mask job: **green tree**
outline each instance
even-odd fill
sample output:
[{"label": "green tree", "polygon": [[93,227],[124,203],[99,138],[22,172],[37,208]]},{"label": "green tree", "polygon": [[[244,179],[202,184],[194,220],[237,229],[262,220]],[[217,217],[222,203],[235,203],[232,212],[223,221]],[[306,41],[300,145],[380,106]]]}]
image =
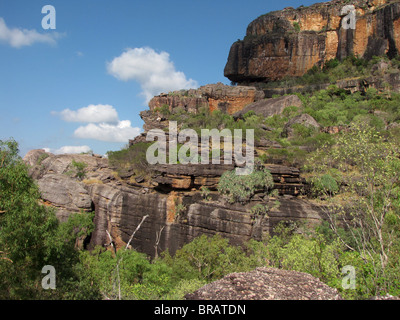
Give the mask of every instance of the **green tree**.
[{"label": "green tree", "polygon": [[222,175],[218,185],[218,191],[222,194],[227,196],[230,203],[241,202],[243,203],[249,201],[254,194],[257,190],[262,190],[267,192],[272,190],[273,186],[273,179],[271,173],[266,169],[262,166],[255,166],[255,167],[252,173],[248,175],[237,175],[235,170],[226,172]]},{"label": "green tree", "polygon": [[225,274],[236,271],[244,271],[246,258],[245,254],[240,247],[230,246],[227,239],[217,235],[210,237],[203,235],[190,242],[177,251],[174,257],[169,259],[173,270],[173,274],[180,279],[196,279],[209,282],[223,277]]},{"label": "green tree", "polygon": [[[81,218],[66,224],[59,224],[54,212],[39,203],[40,195],[39,190],[33,179],[29,176],[27,167],[19,155],[18,144],[14,139],[0,141],[0,247],[1,257],[7,259],[0,259],[0,299],[47,299],[68,297],[73,299],[75,291],[85,295],[91,295],[77,279],[80,279],[74,268],[79,259],[74,248],[77,234],[86,229],[90,233],[90,223],[83,223]],[[56,268],[56,290],[45,291],[41,286],[41,282],[44,275],[40,272],[45,265],[50,265]],[[72,290],[80,288],[76,291]]]},{"label": "green tree", "polygon": [[75,171],[76,176],[79,180],[83,180],[85,178],[86,174],[85,170],[87,166],[88,165],[84,162],[78,162],[74,160],[72,160],[72,165]]},{"label": "green tree", "polygon": [[[339,194],[335,196],[333,192],[327,197],[323,207],[326,211],[332,229],[348,250],[358,252],[365,262],[373,266],[374,281],[378,294],[381,290],[388,292],[393,285],[393,280],[389,277],[393,269],[399,268],[398,251],[400,236],[399,228],[400,224],[400,171],[399,146],[389,139],[384,138],[373,129],[369,127],[353,126],[350,131],[339,136],[334,146],[329,148],[323,148],[310,157],[310,163],[308,167],[316,175],[332,172],[332,168],[336,170],[343,176]],[[339,230],[343,226],[351,233],[351,242],[341,236]]]}]

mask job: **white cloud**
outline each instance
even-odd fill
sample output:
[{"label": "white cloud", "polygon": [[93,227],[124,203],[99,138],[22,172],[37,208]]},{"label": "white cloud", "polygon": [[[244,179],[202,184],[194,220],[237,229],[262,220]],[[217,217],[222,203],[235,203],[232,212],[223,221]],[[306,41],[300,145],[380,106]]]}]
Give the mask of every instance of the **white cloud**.
[{"label": "white cloud", "polygon": [[147,103],[150,99],[162,92],[166,92],[183,89],[198,88],[198,82],[192,79],[187,79],[184,73],[177,71],[167,52],[156,53],[151,47],[140,48],[128,49],[119,56],[115,58],[109,63],[107,63],[107,69],[109,73],[118,79],[124,81],[134,80],[141,84],[142,94],[146,99]]},{"label": "white cloud", "polygon": [[102,123],[97,124],[91,123],[85,126],[80,127],[75,130],[74,135],[75,137],[85,139],[93,139],[108,142],[126,142],[140,134],[141,130],[140,128],[131,126],[131,123],[128,119],[123,121],[119,121],[118,124]]},{"label": "white cloud", "polygon": [[20,48],[24,46],[29,46],[35,43],[46,43],[52,45],[56,45],[56,40],[62,36],[61,34],[56,32],[43,34],[38,32],[34,29],[30,30],[27,29],[13,28],[12,29],[8,28],[3,18],[0,17],[0,42],[4,42],[15,48]]},{"label": "white cloud", "polygon": [[127,120],[120,120],[116,110],[113,106],[100,104],[98,105],[93,105],[75,110],[65,109],[60,112],[51,111],[52,115],[59,115],[63,121],[72,122],[88,123],[87,125],[78,127],[74,132],[74,137],[82,139],[92,139],[107,142],[126,142],[140,134],[141,130],[140,128],[131,126],[131,121]]},{"label": "white cloud", "polygon": [[60,112],[52,112],[53,116],[59,114],[64,121],[70,122],[93,123],[103,123],[101,122],[110,123],[118,123],[119,119],[118,118],[118,114],[116,110],[113,106],[109,105],[104,105],[98,104],[100,105],[90,105],[86,107],[81,108],[75,111],[68,109],[66,109]]},{"label": "white cloud", "polygon": [[86,153],[92,150],[91,149],[90,147],[85,145],[86,146],[64,146],[58,149],[44,148],[43,148],[46,152],[50,152],[56,154],[75,154]]}]

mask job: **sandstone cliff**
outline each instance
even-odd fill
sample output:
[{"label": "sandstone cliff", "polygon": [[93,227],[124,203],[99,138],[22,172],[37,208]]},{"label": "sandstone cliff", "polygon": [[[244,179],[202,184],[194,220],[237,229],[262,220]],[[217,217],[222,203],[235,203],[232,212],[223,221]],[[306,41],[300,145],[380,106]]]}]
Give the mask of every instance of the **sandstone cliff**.
[{"label": "sandstone cliff", "polygon": [[[184,90],[161,94],[153,98],[149,103],[149,110],[141,112],[141,116],[145,123],[144,130],[159,128],[162,120],[162,114],[160,118],[160,112],[165,105],[170,113],[175,113],[181,111],[192,113],[196,113],[202,108],[207,108],[211,111],[218,110],[230,114],[240,111],[247,105],[263,99],[264,95],[263,91],[258,90],[254,87],[246,86],[229,86],[221,83],[209,84],[196,89]],[[153,114],[157,114],[156,118],[152,117]],[[159,119],[158,122],[154,120]]]},{"label": "sandstone cliff", "polygon": [[225,76],[234,82],[245,83],[272,81],[280,80],[286,76],[301,76],[315,65],[323,66],[326,61],[335,58],[341,59],[351,55],[359,56],[368,59],[375,55],[387,55],[391,58],[398,54],[400,47],[400,1],[378,0],[357,0],[351,2],[356,12],[356,23],[355,28],[344,28],[341,23],[345,16],[341,9],[349,3],[342,0],[334,0],[329,2],[315,4],[308,7],[290,8],[266,14],[258,18],[249,24],[245,38],[236,42],[232,45],[224,72]]},{"label": "sandstone cliff", "polygon": [[[276,199],[270,199],[261,193],[255,195],[248,204],[229,204],[216,191],[212,191],[206,200],[199,190],[203,185],[215,190],[220,177],[224,171],[234,168],[226,165],[158,165],[154,167],[155,173],[151,184],[145,181],[132,183],[132,179],[119,177],[108,164],[107,159],[89,155],[54,155],[43,150],[32,150],[25,157],[25,161],[30,165],[31,174],[38,182],[44,205],[54,208],[59,219],[63,221],[71,214],[82,211],[95,211],[95,231],[85,242],[89,247],[104,246],[109,243],[107,232],[111,235],[117,248],[125,246],[133,232],[144,216],[149,215],[131,242],[132,248],[152,256],[167,249],[172,253],[197,237],[203,234],[213,235],[218,233],[229,239],[232,244],[240,244],[251,239],[261,240],[279,221],[302,221],[310,224],[321,221],[324,216],[320,209],[306,200],[297,197],[305,186],[298,169],[276,165],[268,165],[279,193]],[[257,216],[249,210],[256,204],[279,200],[281,204],[279,208],[273,210],[266,216]],[[86,163],[85,179],[81,180],[71,173],[72,160]],[[159,236],[159,244],[155,245]],[[179,204],[183,205],[178,209]]]}]

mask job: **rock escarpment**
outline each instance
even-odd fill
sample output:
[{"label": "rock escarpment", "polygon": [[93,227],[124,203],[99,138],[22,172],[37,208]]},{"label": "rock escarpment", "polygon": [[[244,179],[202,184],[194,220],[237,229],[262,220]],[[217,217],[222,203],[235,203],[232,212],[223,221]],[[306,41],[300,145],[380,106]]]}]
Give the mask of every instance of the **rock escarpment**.
[{"label": "rock escarpment", "polygon": [[[230,114],[240,111],[247,105],[263,99],[264,97],[264,92],[253,87],[247,86],[229,86],[221,83],[209,84],[196,89],[184,90],[161,94],[153,98],[149,103],[149,110],[140,112],[140,114],[145,123],[144,128],[145,132],[151,129],[159,128],[162,129],[168,126],[168,123],[163,116],[163,112],[175,113],[182,112],[197,113],[202,108],[206,108],[211,111],[218,110]],[[167,107],[167,111],[162,109]]]},{"label": "rock escarpment", "polygon": [[[223,164],[219,165],[188,166],[178,165],[156,165],[154,179],[151,183],[145,181],[133,184],[131,179],[122,179],[109,167],[107,159],[90,155],[54,155],[43,150],[31,150],[24,159],[30,166],[31,175],[37,180],[41,192],[44,205],[54,208],[59,219],[65,221],[70,214],[82,211],[95,211],[95,229],[91,237],[89,247],[104,246],[109,243],[108,232],[118,248],[125,246],[133,232],[144,217],[148,216],[131,242],[132,248],[152,256],[167,249],[172,253],[202,234],[213,235],[218,233],[229,239],[230,243],[239,245],[251,239],[262,240],[279,221],[301,221],[311,224],[320,222],[324,213],[305,199],[298,198],[305,185],[298,169],[275,165],[267,166],[272,174],[278,194],[274,200],[261,193],[257,194],[246,204],[231,204],[224,200],[215,189],[222,173],[232,168]],[[257,204],[264,204],[276,200],[280,200],[280,207],[269,212],[268,216],[259,216],[251,212],[251,208]],[[73,173],[71,163],[74,161],[87,163],[84,180],[78,179]],[[201,186],[207,186],[211,191],[206,199],[200,191]],[[160,240],[156,246],[158,236]]]},{"label": "rock escarpment", "polygon": [[340,0],[334,0],[329,2],[319,3],[308,7],[290,8],[269,13],[258,18],[249,24],[245,38],[236,42],[232,45],[224,72],[225,76],[232,81],[240,83],[265,82],[280,80],[287,76],[301,76],[315,65],[323,66],[326,61],[335,58],[343,59],[351,54],[369,59],[373,56],[387,55],[391,58],[397,55],[400,49],[400,1],[370,0],[358,0],[350,2],[354,7],[356,15],[356,22],[355,27],[344,27],[342,23],[349,11],[342,11],[348,2]]}]

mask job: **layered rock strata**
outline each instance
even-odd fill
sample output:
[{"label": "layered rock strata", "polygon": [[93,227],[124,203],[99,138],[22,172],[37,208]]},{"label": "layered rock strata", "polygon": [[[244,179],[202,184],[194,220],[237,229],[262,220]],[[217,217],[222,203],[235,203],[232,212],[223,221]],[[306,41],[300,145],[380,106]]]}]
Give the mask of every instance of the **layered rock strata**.
[{"label": "layered rock strata", "polygon": [[183,112],[196,113],[202,108],[206,108],[211,111],[218,110],[228,114],[232,114],[243,109],[247,105],[263,99],[264,95],[263,91],[259,90],[254,87],[248,86],[229,86],[221,83],[209,84],[196,89],[184,90],[161,94],[153,98],[149,103],[149,110],[141,112],[140,114],[145,123],[144,130],[147,131],[151,129],[160,128],[162,129],[169,126],[162,112],[165,107],[169,113],[174,113]]},{"label": "layered rock strata", "polygon": [[287,76],[302,76],[315,65],[323,66],[326,61],[335,58],[343,59],[351,54],[369,59],[373,56],[386,55],[392,58],[398,54],[400,47],[400,1],[370,0],[357,0],[352,2],[355,14],[355,28],[345,25],[342,20],[349,19],[348,15],[349,11],[342,11],[349,4],[345,1],[337,0],[312,5],[308,7],[290,8],[265,14],[249,24],[245,38],[236,42],[232,45],[224,72],[225,76],[232,81],[240,83],[265,82],[280,80]]},{"label": "layered rock strata", "polygon": [[[64,221],[73,213],[84,211],[95,211],[95,229],[91,237],[85,241],[92,248],[109,244],[108,232],[117,248],[125,246],[133,232],[144,217],[148,216],[131,242],[132,248],[152,256],[167,249],[172,253],[202,234],[214,235],[218,233],[229,239],[232,244],[240,244],[251,239],[261,240],[272,231],[275,225],[281,221],[302,221],[306,223],[318,223],[324,216],[321,210],[304,199],[298,198],[304,185],[298,169],[283,166],[271,165],[267,167],[271,172],[279,195],[274,199],[263,193],[257,193],[248,204],[228,204],[215,190],[220,177],[226,170],[234,169],[234,165],[205,165],[197,167],[178,165],[159,165],[154,168],[156,172],[155,178],[151,185],[144,181],[132,184],[130,179],[121,179],[107,164],[107,159],[88,155],[54,155],[43,150],[33,150],[26,155],[25,160],[30,166],[31,175],[37,180],[41,192],[44,205],[53,207],[59,219]],[[273,210],[266,216],[259,216],[251,213],[251,208],[257,204],[265,204],[279,199],[281,206]],[[85,179],[79,180],[71,171],[72,160],[87,163]],[[212,190],[206,199],[198,189],[204,186]],[[161,239],[156,247],[157,237]]]}]

